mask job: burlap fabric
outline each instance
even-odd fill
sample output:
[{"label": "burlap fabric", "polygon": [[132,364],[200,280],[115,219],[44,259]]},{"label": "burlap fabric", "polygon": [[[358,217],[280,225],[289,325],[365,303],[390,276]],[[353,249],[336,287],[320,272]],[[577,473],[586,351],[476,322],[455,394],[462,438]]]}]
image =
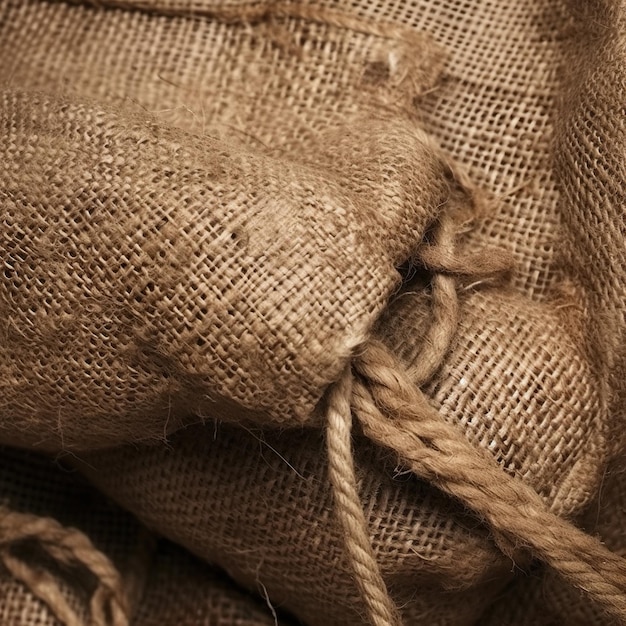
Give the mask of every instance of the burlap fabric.
[{"label": "burlap fabric", "polygon": [[[101,94],[74,76],[69,87],[61,81],[89,51],[56,47],[52,73],[37,70],[48,45],[24,51],[20,23],[58,19],[69,34],[75,26],[98,29],[102,17],[116,36],[105,44],[112,55],[103,65],[149,63],[144,69],[150,82],[160,70],[152,58],[131,58],[123,45],[145,17],[131,6],[110,12],[59,4],[5,4],[3,41],[14,60],[5,66],[2,113],[7,141],[3,142],[4,279],[1,297],[7,331],[3,351],[4,413],[12,421],[4,442],[37,444],[53,448],[87,448],[161,436],[178,427],[182,412],[242,419],[244,408],[264,422],[306,422],[328,384],[337,378],[354,350],[362,343],[401,277],[395,268],[414,256],[428,226],[448,201],[453,183],[447,164],[430,139],[412,121],[386,111],[385,91],[369,85],[378,78],[363,73],[381,38],[354,33],[343,45],[357,55],[331,84],[343,97],[315,94],[331,106],[312,106],[300,113],[309,131],[315,129],[315,145],[298,136],[298,159],[277,141],[294,142],[290,134],[298,131],[276,111],[287,96],[274,88],[261,104],[243,76],[247,96],[255,96],[254,117],[238,122],[256,135],[254,149],[233,143],[212,137],[213,127],[223,129],[228,121],[206,110],[207,124],[200,135],[163,127],[142,109],[154,109],[147,100],[118,112],[84,99]],[[233,56],[236,67],[219,70],[226,79],[243,68],[255,74],[298,71],[292,83],[307,86],[304,74],[313,66],[323,73],[334,61],[328,51],[309,53],[304,42],[294,42],[307,61],[284,51],[277,66],[269,64],[275,52],[271,36],[259,44],[257,34],[241,26],[227,30],[210,26],[215,62]],[[222,105],[238,115],[237,96],[225,85]],[[12,87],[67,92],[66,98],[14,91]],[[184,36],[192,21],[174,18],[174,37]],[[134,98],[131,93],[113,91],[104,101]],[[102,42],[70,38],[70,46]],[[164,23],[158,17],[145,23],[154,37],[153,23]],[[108,431],[111,412],[121,416]],[[161,41],[169,49],[178,49],[176,41]],[[48,424],[50,432],[42,441],[42,424]],[[380,113],[365,115],[377,103]],[[284,124],[287,137],[275,137]],[[160,78],[151,97],[159,97]]]},{"label": "burlap fabric", "polygon": [[[564,584],[559,578],[552,575],[545,576],[539,571],[513,581],[499,596],[480,621],[480,626],[518,626],[522,625],[555,626],[565,623],[577,626],[611,623],[583,594]],[[590,533],[598,535],[610,549],[626,557],[626,546],[624,528],[624,512],[626,508],[626,475],[623,457],[608,465],[600,493],[581,518],[580,522]]]},{"label": "burlap fabric", "polygon": [[[224,567],[233,578],[255,591],[263,584],[273,604],[294,613],[306,624],[363,624],[363,604],[352,576],[329,485],[323,434],[315,431],[248,433],[224,424],[219,426],[194,426],[173,436],[168,447],[124,448],[88,456],[84,470],[92,481],[138,515],[149,527],[192,550],[201,557]],[[510,561],[500,555],[476,521],[435,490],[408,475],[394,476],[394,460],[365,441],[357,442],[360,490],[380,565],[408,623],[473,623],[484,605],[510,575]]]},{"label": "burlap fabric", "polygon": [[196,559],[180,548],[167,542],[160,542],[157,546],[147,579],[144,594],[139,602],[132,621],[133,626],[159,626],[163,624],[183,624],[187,626],[277,626],[295,626],[296,622],[277,607],[268,604],[262,586],[257,589],[258,595],[252,595],[237,587],[227,576]]},{"label": "burlap fabric", "polygon": [[[33,454],[4,447],[0,456],[0,488],[2,495],[0,565],[0,622],[9,626],[56,626],[60,624],[87,624],[98,619],[97,609],[114,612],[117,604],[123,604],[125,609],[136,605],[143,592],[147,570],[154,548],[154,540],[133,518],[96,492],[74,471],[62,467],[59,462]],[[93,600],[99,593],[101,600]]]},{"label": "burlap fabric", "polygon": [[[261,579],[274,599],[309,623],[361,624],[360,601],[342,545],[342,533],[334,517],[322,436],[316,433],[243,433],[236,429],[218,425],[193,427],[174,436],[167,448],[151,447],[138,452],[136,446],[89,456],[84,471],[96,484],[142,518],[148,525],[207,559],[226,567],[234,577],[252,588]],[[559,394],[558,389],[575,389],[585,375],[584,359],[576,355],[575,343],[562,332],[559,319],[550,308],[525,304],[513,295],[493,301],[493,294],[475,294],[464,301],[461,331],[440,374],[430,386],[433,399],[447,418],[461,423],[476,446],[489,446],[502,465],[522,476],[563,516],[579,511],[600,481],[598,444],[600,425],[585,418],[600,416],[597,395]],[[361,494],[378,560],[407,624],[446,623],[472,624],[511,576],[511,561],[499,555],[487,534],[468,519],[459,506],[440,497],[427,486],[409,478],[384,454],[377,453],[366,440],[357,446]],[[416,323],[415,339],[430,308],[423,306],[402,319],[393,306],[389,313],[405,330],[409,322]],[[504,354],[516,359],[514,367],[490,342],[501,342],[498,323],[507,318],[513,339]],[[495,356],[479,391],[474,386],[476,368],[484,369],[477,346]],[[543,324],[540,350],[546,364],[536,376],[527,375],[536,359],[536,324]],[[502,412],[477,418],[483,407],[502,406]],[[565,367],[562,354],[569,348],[572,359]],[[149,477],[154,468],[161,468],[158,477]],[[213,502],[228,502],[224,508],[216,508]],[[548,401],[541,388],[550,389]]]},{"label": "burlap fabric", "polygon": [[[586,7],[546,2],[461,5],[454,2],[380,3],[362,1],[349,5],[296,3],[100,2],[98,7],[38,2],[2,4],[3,79],[11,90],[62,92],[66,102],[98,102],[98,109],[63,109],[77,112],[127,109],[129,101],[149,112],[149,128],[171,125],[191,135],[208,135],[250,159],[249,174],[268,161],[323,175],[316,193],[338,177],[332,196],[391,215],[389,236],[373,231],[394,252],[405,246],[406,253],[388,260],[387,287],[361,328],[370,328],[394,286],[392,267],[408,257],[438,212],[437,199],[464,196],[449,179],[428,196],[434,204],[410,198],[412,158],[409,144],[430,145],[417,129],[420,125],[482,185],[500,198],[493,213],[458,244],[418,258],[434,275],[431,294],[418,277],[411,280],[377,325],[377,334],[396,352],[446,420],[540,494],[552,512],[571,519],[581,515],[599,490],[609,457],[623,450],[613,427],[622,405],[623,264],[622,259],[623,121],[618,117],[623,24],[621,3],[593,3]],[[250,434],[233,427],[195,426],[174,436],[169,447],[125,448],[88,457],[88,476],[150,525],[207,559],[225,566],[233,577],[253,589],[261,582],[270,599],[290,609],[307,623],[363,623],[364,611],[333,511],[320,432]],[[360,491],[374,548],[386,582],[408,624],[473,624],[508,581],[512,561],[499,554],[495,544],[524,568],[530,557],[461,512],[463,508],[402,472],[391,478],[392,459],[362,440],[356,453]],[[307,400],[284,381],[302,381],[253,364],[248,370],[267,382],[248,402],[237,383],[212,390],[250,408],[268,410],[274,420],[299,422],[346,363],[348,341],[332,352],[322,343],[307,372],[314,381]],[[215,412],[194,400],[207,389],[180,387],[160,395],[140,418],[154,420],[155,431],[144,433],[100,428],[106,411],[89,414],[93,437],[87,445],[165,433],[163,416],[172,430],[188,419],[226,416],[218,400]],[[514,581],[501,606],[517,607],[509,623],[531,623],[541,612],[543,588],[570,590],[539,565],[530,564],[531,580]],[[460,257],[492,244],[511,248],[517,263],[508,288],[479,285]],[[69,430],[45,405],[44,421],[55,428],[20,441],[44,440],[53,448]],[[433,88],[439,54],[414,33],[429,31],[449,54],[442,77]],[[446,277],[458,299],[437,311],[436,277]],[[554,600],[550,618],[568,624],[580,603]],[[435,344],[447,357],[430,380],[421,365]],[[142,360],[164,371],[162,363],[187,352],[155,348]],[[405,205],[418,207],[416,234],[406,236]],[[192,399],[193,405],[175,404],[160,413],[158,403],[169,397]],[[262,402],[262,391],[284,389],[280,402]],[[134,426],[135,401],[116,413]],[[438,156],[429,172],[452,178]],[[433,319],[450,321],[441,333],[431,332]],[[103,394],[93,406],[127,400]],[[595,623],[615,622],[592,608]],[[69,401],[58,390],[55,408]],[[333,362],[332,368],[314,370],[319,362]],[[124,115],[114,128],[129,128]],[[90,404],[74,404],[75,414]],[[618,512],[608,525],[620,525]]]},{"label": "burlap fabric", "polygon": [[[576,278],[589,310],[586,328],[586,339],[596,368],[604,374],[603,382],[610,390],[608,397],[608,422],[604,427],[609,436],[609,459],[597,495],[581,517],[580,522],[590,533],[596,534],[615,552],[626,556],[625,532],[626,490],[622,417],[624,404],[623,337],[624,327],[624,191],[626,184],[623,155],[626,138],[623,116],[619,112],[624,100],[624,65],[626,58],[624,46],[625,10],[624,3],[593,3],[575,4],[572,38],[567,47],[572,63],[566,68],[562,112],[557,128],[556,171],[563,192],[561,204],[564,228],[566,267]],[[485,619],[485,624],[544,624],[548,626],[566,623],[578,626],[607,623],[607,619],[594,605],[553,576],[535,577],[514,583]]]}]

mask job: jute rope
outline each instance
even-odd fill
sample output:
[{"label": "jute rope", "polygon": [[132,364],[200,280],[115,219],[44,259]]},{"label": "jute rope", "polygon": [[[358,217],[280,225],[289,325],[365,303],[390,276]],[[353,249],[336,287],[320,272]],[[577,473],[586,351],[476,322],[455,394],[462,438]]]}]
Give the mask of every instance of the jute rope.
[{"label": "jute rope", "polygon": [[4,508],[0,510],[0,559],[9,572],[28,587],[31,592],[45,603],[64,626],[85,626],[85,622],[68,603],[57,581],[50,573],[30,565],[15,555],[12,548],[23,541],[34,541],[58,563],[70,567],[82,566],[93,574],[97,585],[90,601],[91,626],[129,626],[127,601],[120,576],[112,562],[94,546],[86,535],[77,529],[63,527],[54,519],[16,512]]},{"label": "jute rope", "polygon": [[419,360],[407,371],[414,385],[420,387],[432,378],[444,360],[457,329],[459,310],[457,291],[460,277],[484,278],[495,277],[511,270],[513,263],[513,256],[504,249],[481,250],[472,254],[459,254],[457,250],[457,237],[463,226],[458,214],[467,210],[467,198],[471,209],[466,218],[470,222],[489,208],[492,203],[485,195],[483,191],[475,186],[463,168],[455,164],[448,164],[451,175],[456,184],[463,192],[463,198],[457,207],[452,188],[446,211],[440,216],[434,232],[432,244],[420,246],[419,261],[424,267],[432,272],[431,287],[431,321],[423,342]]},{"label": "jute rope", "polygon": [[[460,501],[513,546],[527,549],[535,557],[544,561],[570,583],[582,591],[621,624],[626,624],[626,560],[609,551],[597,540],[551,512],[539,496],[521,480],[503,471],[487,453],[472,446],[459,429],[445,421],[420,390],[416,387],[403,367],[384,345],[372,340],[353,361],[355,376],[351,388],[344,383],[339,384],[331,395],[334,407],[351,405],[367,438],[394,451],[402,462],[418,476]],[[354,481],[354,469],[352,464],[340,465],[340,454],[333,460],[334,484]],[[359,543],[359,550],[364,550],[362,532],[346,533],[348,554],[353,555],[356,548],[352,544]],[[376,591],[377,602],[386,589],[383,581]],[[359,582],[363,593],[368,593],[370,588]],[[338,508],[346,507],[344,500],[337,499]],[[329,440],[335,432],[329,429]],[[353,498],[349,506],[356,506]],[[329,452],[334,449],[329,441]]]},{"label": "jute rope", "polygon": [[337,516],[343,531],[347,552],[361,593],[365,603],[370,622],[375,626],[396,626],[401,623],[398,611],[390,597],[378,566],[371,543],[368,527],[358,493],[351,443],[352,419],[350,402],[352,393],[352,372],[349,366],[341,379],[331,390],[328,399],[328,417],[327,440],[329,467],[329,475],[335,501]]},{"label": "jute rope", "polygon": [[[372,548],[369,531],[356,486],[356,479],[351,444],[351,402],[357,404],[362,394],[362,382],[353,388],[353,374],[349,366],[340,380],[329,392],[327,410],[327,447],[330,479],[336,507],[336,514],[343,531],[346,550],[366,608],[369,622],[377,626],[396,626],[401,624],[401,617],[389,594]],[[425,335],[419,360],[406,374],[412,387],[424,385],[434,375],[446,356],[457,328],[459,309],[457,293],[458,275],[489,275],[508,270],[511,265],[510,256],[498,250],[487,258],[483,252],[470,262],[460,263],[456,251],[456,239],[459,227],[452,196],[449,201],[449,210],[440,217],[434,232],[432,245],[421,247],[419,261],[433,271],[431,283],[431,323]],[[450,167],[450,173],[457,183],[472,200],[473,208],[485,204],[474,196],[479,193],[461,169]],[[506,539],[498,539],[512,553],[514,547],[508,547]]]},{"label": "jute rope", "polygon": [[[448,350],[457,327],[459,310],[457,291],[457,278],[451,273],[446,274],[439,272],[433,275],[431,283],[432,301],[431,322],[425,337],[419,359],[409,372],[411,378],[418,387],[430,380],[440,366]],[[440,218],[440,222],[435,235],[433,250],[445,249],[453,252],[455,235],[454,223],[450,215],[446,214]]]}]

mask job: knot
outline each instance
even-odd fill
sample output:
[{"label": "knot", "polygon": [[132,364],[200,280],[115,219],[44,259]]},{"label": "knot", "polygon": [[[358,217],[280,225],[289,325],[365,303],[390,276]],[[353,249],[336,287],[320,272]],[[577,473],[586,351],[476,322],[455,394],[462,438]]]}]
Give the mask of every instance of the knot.
[{"label": "knot", "polygon": [[520,479],[507,473],[484,451],[474,447],[457,427],[446,422],[410,378],[404,368],[383,344],[372,340],[363,349],[330,392],[328,398],[328,449],[330,473],[338,516],[344,532],[347,550],[372,624],[379,626],[395,626],[400,623],[397,610],[393,604],[377,565],[365,519],[355,486],[354,468],[350,446],[351,412],[357,417],[364,433],[370,440],[395,452],[399,460],[416,475],[460,502],[492,530],[498,547],[509,556],[520,547],[547,564],[569,583],[581,590],[610,616],[626,625],[626,561],[603,546],[599,541],[553,513],[536,492]]},{"label": "knot", "polygon": [[[407,373],[415,386],[421,387],[431,379],[443,362],[456,332],[459,317],[458,284],[461,277],[471,279],[476,285],[490,278],[496,278],[511,272],[514,265],[513,255],[505,249],[486,249],[471,253],[458,253],[457,239],[464,229],[470,229],[469,223],[491,206],[483,192],[475,187],[461,168],[449,164],[450,175],[457,189],[452,188],[447,211],[440,216],[433,231],[432,243],[420,247],[418,259],[424,267],[432,273],[431,284],[431,323],[425,335],[419,360]],[[466,203],[468,197],[471,201],[471,209],[468,214]],[[463,201],[456,196],[462,191]]]},{"label": "knot", "polygon": [[127,599],[124,593],[120,575],[109,558],[95,547],[87,536],[77,529],[63,527],[54,519],[16,512],[3,508],[0,511],[0,560],[12,576],[23,583],[37,597],[45,603],[63,626],[85,626],[83,620],[66,599],[58,582],[53,575],[29,564],[14,554],[13,548],[22,542],[35,541],[42,550],[60,565],[73,568],[80,567],[87,569],[95,578],[97,582],[90,601],[91,626],[129,626]]}]

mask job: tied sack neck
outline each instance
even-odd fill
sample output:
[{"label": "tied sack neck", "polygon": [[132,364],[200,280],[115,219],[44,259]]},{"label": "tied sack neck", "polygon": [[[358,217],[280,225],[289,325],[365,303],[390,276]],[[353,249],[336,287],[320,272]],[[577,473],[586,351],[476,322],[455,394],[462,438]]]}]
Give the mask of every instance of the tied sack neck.
[{"label": "tied sack neck", "polygon": [[365,437],[397,454],[398,462],[421,478],[462,503],[489,527],[498,546],[515,563],[527,562],[528,555],[542,561],[619,623],[626,623],[626,560],[606,548],[601,542],[555,514],[536,492],[522,480],[504,471],[489,454],[471,444],[457,427],[445,421],[420,389],[435,373],[444,360],[454,333],[458,316],[457,278],[461,273],[477,280],[506,270],[507,258],[487,252],[465,257],[456,255],[454,247],[454,224],[449,215],[443,215],[437,228],[435,245],[426,249],[422,262],[433,270],[431,325],[426,334],[423,355],[409,371],[382,342],[372,338],[360,348],[340,379],[329,390],[326,407],[328,463],[337,516],[344,533],[346,550],[371,623],[376,626],[399,626],[402,620],[381,573],[371,544],[367,521],[359,498],[351,445],[353,414]]}]

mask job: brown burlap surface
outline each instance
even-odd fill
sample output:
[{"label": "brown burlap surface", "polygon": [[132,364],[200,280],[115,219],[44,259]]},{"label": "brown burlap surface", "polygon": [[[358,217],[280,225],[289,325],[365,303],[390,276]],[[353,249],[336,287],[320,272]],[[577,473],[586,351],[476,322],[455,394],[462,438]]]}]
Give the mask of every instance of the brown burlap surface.
[{"label": "brown burlap surface", "polygon": [[[159,437],[198,417],[210,421],[175,433],[167,445],[132,446],[80,456],[88,478],[154,529],[227,570],[234,579],[310,624],[361,624],[367,618],[333,510],[321,431],[264,432],[210,422],[214,418],[250,416],[285,424],[301,423],[377,319],[376,332],[401,359],[447,422],[539,493],[550,510],[600,534],[619,553],[623,510],[623,487],[601,488],[608,461],[624,450],[619,421],[624,405],[623,113],[624,17],[622,2],[463,3],[452,0],[263,3],[160,0],[75,2],[0,2],[4,152],[9,158],[0,192],[9,211],[3,225],[5,262],[4,441],[88,449],[116,442]],[[382,575],[407,624],[473,624],[484,614],[484,624],[615,623],[521,549],[510,558],[511,548],[453,501],[395,465],[395,457],[359,438],[355,450],[360,495]],[[443,265],[420,254],[422,237],[457,205],[471,202],[428,137],[433,137],[479,184],[499,198],[491,215],[466,234]],[[493,245],[511,249],[517,264],[508,286],[485,284],[453,259]],[[412,269],[423,262],[434,275],[469,274],[450,279],[459,302],[448,344],[430,331],[439,297]],[[447,356],[430,381],[415,373],[435,343]],[[206,225],[204,207],[221,193],[232,199],[211,205],[230,226]],[[407,283],[385,312],[399,276],[393,268],[409,258]],[[259,296],[231,301],[239,287],[230,270]],[[220,167],[257,182],[213,180]],[[85,207],[104,208],[106,220],[93,228]],[[439,43],[447,58],[439,81],[442,53],[422,35],[426,31]],[[290,228],[294,207],[312,219]],[[258,225],[237,230],[252,214]],[[155,193],[138,193],[144,180]],[[307,258],[303,273],[292,264]],[[267,342],[270,329],[282,338]]]},{"label": "brown burlap surface", "polygon": [[[91,561],[92,552],[101,551],[112,561],[124,582],[123,600],[134,606],[143,592],[147,568],[153,549],[150,537],[133,518],[96,492],[76,473],[49,459],[25,452],[3,447],[0,456],[0,478],[2,539],[0,574],[0,622],[9,626],[36,626],[65,624],[64,615],[51,610],[40,594],[46,595],[46,586],[55,599],[59,596],[68,606],[76,624],[91,622],[90,600],[98,580]],[[52,550],[63,545],[76,548],[70,561],[57,561],[60,557]],[[95,551],[75,541],[71,529],[76,529],[91,539]],[[18,579],[14,576],[21,562],[31,569]],[[61,539],[50,534],[57,532],[56,523],[69,534]],[[10,536],[17,539],[11,543]],[[44,528],[34,526],[46,524]]]},{"label": "brown burlap surface", "polygon": [[622,418],[626,404],[626,354],[624,344],[626,309],[626,224],[624,215],[626,180],[624,153],[626,146],[626,128],[624,124],[623,104],[626,93],[626,52],[624,44],[626,28],[626,7],[623,2],[576,4],[575,35],[569,43],[568,51],[572,60],[565,75],[563,114],[559,118],[557,140],[555,148],[555,169],[562,191],[561,210],[565,248],[563,263],[580,287],[581,296],[588,307],[585,330],[595,369],[601,374],[600,381],[607,393],[611,454],[616,457],[624,454],[625,444]]},{"label": "brown burlap surface", "polygon": [[187,626],[277,626],[292,626],[296,622],[265,600],[263,588],[258,588],[258,596],[254,596],[237,587],[222,573],[195,559],[180,548],[162,541],[157,547],[146,582],[144,594],[139,602],[131,623],[134,626],[154,626],[183,624]]},{"label": "brown burlap surface", "polygon": [[[294,613],[307,624],[363,624],[362,605],[347,562],[340,529],[334,515],[327,473],[323,434],[313,431],[250,433],[223,424],[191,427],[173,436],[168,447],[124,448],[89,456],[83,469],[93,482],[139,516],[152,529],[187,547],[201,557],[225,568],[233,578],[255,591],[263,583],[272,602]],[[361,493],[375,548],[383,572],[409,623],[472,623],[492,594],[507,580],[511,566],[488,540],[487,532],[452,502],[409,475],[394,476],[394,461],[366,441],[360,441],[357,450]]]},{"label": "brown burlap surface", "polygon": [[[556,172],[563,193],[560,205],[564,228],[564,264],[581,287],[581,297],[588,308],[585,328],[585,341],[594,357],[594,365],[598,374],[598,388],[606,384],[608,408],[604,430],[608,433],[609,457],[613,459],[606,467],[594,499],[579,521],[590,533],[598,535],[609,548],[622,556],[626,555],[625,513],[626,509],[626,476],[624,462],[624,351],[623,344],[626,265],[624,258],[624,191],[626,187],[624,152],[626,140],[622,105],[626,96],[624,73],[626,54],[624,43],[626,16],[624,2],[574,4],[574,34],[568,44],[567,50],[572,61],[566,68],[562,109],[563,115],[559,119],[555,154]],[[577,626],[607,623],[607,618],[581,594],[573,590],[553,575],[515,582],[494,608],[484,624],[544,624],[548,626],[565,623]]]},{"label": "brown burlap surface", "polygon": [[[402,124],[380,123],[358,128],[368,133],[353,181],[364,186],[353,194],[330,173],[247,152],[206,136],[201,139],[158,127],[151,121],[65,100],[9,91],[3,96],[2,109],[8,141],[3,142],[4,276],[2,299],[5,334],[2,371],[6,441],[54,448],[89,448],[165,434],[178,426],[181,413],[232,415],[234,401],[258,414],[265,410],[277,422],[308,420],[324,388],[338,375],[352,351],[363,342],[372,323],[399,280],[398,267],[415,250],[425,230],[450,193],[445,164],[423,135]],[[328,152],[341,162],[355,139],[331,136]],[[389,197],[369,191],[383,176],[398,177],[398,192]],[[384,154],[395,156],[398,149],[401,156],[388,172]],[[112,425],[110,414],[121,415]],[[51,434],[42,438],[47,423]],[[413,149],[423,141],[424,151]]]},{"label": "brown burlap surface", "polygon": [[[177,51],[193,22],[178,16],[163,32],[152,28],[163,19],[150,19],[132,7],[105,12],[58,3],[4,3],[3,46],[12,60],[5,64],[0,79],[9,84],[1,102],[4,127],[2,201],[4,211],[2,316],[5,333],[2,370],[6,442],[81,449],[165,435],[178,427],[181,412],[243,419],[232,407],[240,406],[264,422],[306,422],[327,385],[338,377],[400,281],[396,268],[414,255],[425,231],[447,201],[452,183],[448,167],[429,137],[385,101],[386,90],[369,84],[381,79],[367,69],[381,38],[353,33],[342,45],[351,50],[351,63],[336,64],[334,50],[309,51],[307,41],[294,41],[295,50],[277,53],[272,39],[240,25],[226,30],[207,21],[215,62],[230,59],[219,72],[227,81],[243,70],[257,74],[252,84],[242,75],[247,96],[255,99],[254,119],[241,119],[226,141],[212,136],[231,124],[211,110],[203,112],[207,123],[198,135],[160,126],[154,101],[133,103],[134,93],[112,90],[103,102],[127,101],[119,113],[84,99],[101,95],[106,78],[93,90],[74,65],[91,54],[83,45],[110,51],[102,70],[124,63],[128,79],[142,81],[133,68],[147,63],[144,81],[168,71],[142,52],[134,59],[129,33],[145,22],[149,37],[162,36],[159,46]],[[280,112],[291,97],[260,82],[258,74],[297,72],[292,79],[301,107],[307,101],[308,71],[340,65],[341,74],[330,82],[340,99],[317,93],[331,106],[310,106],[298,113],[316,140],[308,143]],[[58,19],[72,49],[27,44],[19,24]],[[71,37],[74,28],[97,29],[103,17],[113,32],[102,40]],[[229,85],[223,86],[228,115],[245,115]],[[149,90],[165,109],[159,87],[169,84],[163,75]],[[59,97],[20,92],[16,88],[66,93]],[[241,132],[254,133],[253,147],[241,147]],[[45,54],[50,71],[39,71]],[[121,416],[110,430],[110,413]],[[200,47],[194,61],[205,66]],[[420,55],[420,41],[410,51]],[[51,433],[41,438],[44,423]]]}]

